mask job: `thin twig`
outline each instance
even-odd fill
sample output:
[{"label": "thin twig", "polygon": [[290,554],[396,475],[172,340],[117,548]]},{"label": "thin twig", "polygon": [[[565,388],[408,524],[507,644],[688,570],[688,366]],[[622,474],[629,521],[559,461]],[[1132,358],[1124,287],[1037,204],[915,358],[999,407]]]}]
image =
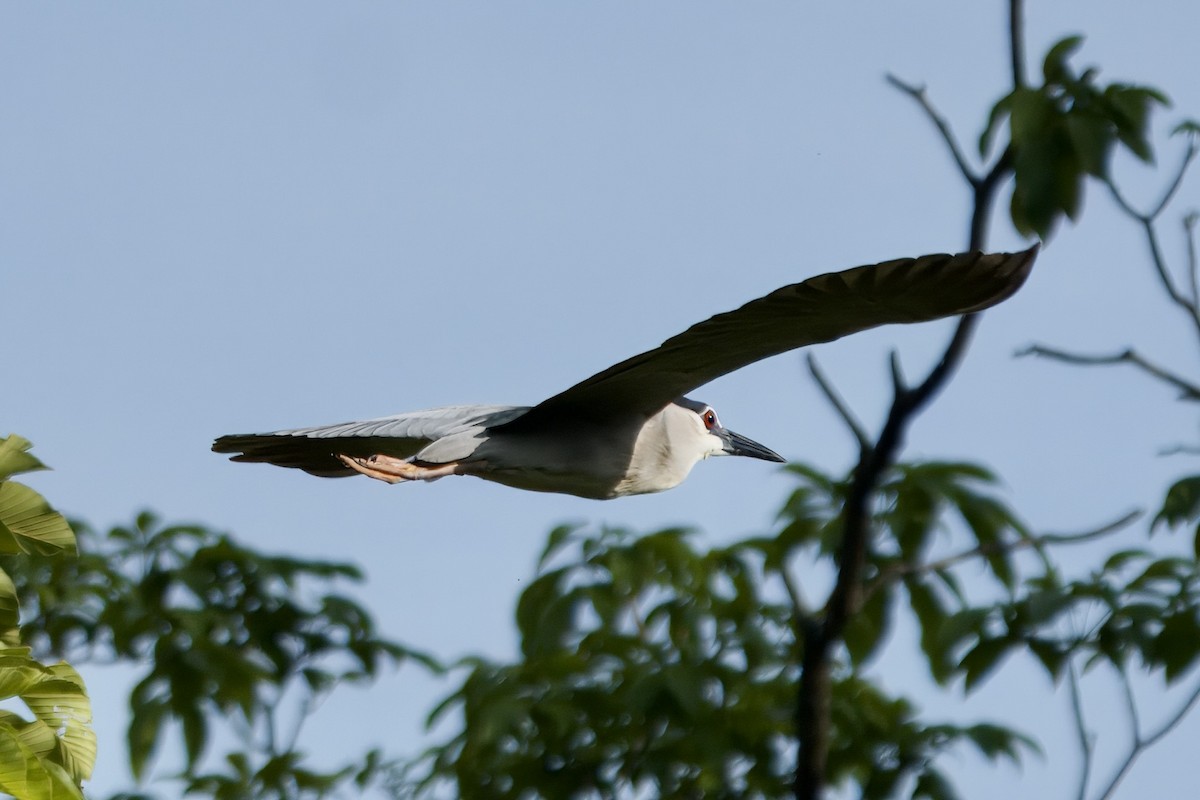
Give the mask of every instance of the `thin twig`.
[{"label": "thin twig", "polygon": [[1074,365],[1091,366],[1101,366],[1121,364],[1130,364],[1155,378],[1172,386],[1180,391],[1181,399],[1200,401],[1200,386],[1192,383],[1180,376],[1146,359],[1131,348],[1116,353],[1105,355],[1083,354],[1069,352],[1034,343],[1015,352],[1016,357],[1035,356],[1047,358]]},{"label": "thin twig", "polygon": [[792,605],[797,618],[803,618],[811,616],[808,606],[804,600],[798,586],[795,582],[785,564],[781,564],[779,571],[781,578]]},{"label": "thin twig", "polygon": [[1118,769],[1104,791],[1098,796],[1097,800],[1109,800],[1113,795],[1142,752],[1152,747],[1176,728],[1200,700],[1200,685],[1197,685],[1191,694],[1172,717],[1165,722],[1160,728],[1148,737],[1138,737],[1124,761]]},{"label": "thin twig", "polygon": [[1023,0],[1011,0],[1009,5],[1010,59],[1014,89],[1024,87],[1027,83],[1025,74],[1024,59],[1025,52],[1024,41],[1024,17]]},{"label": "thin twig", "polygon": [[1086,800],[1087,785],[1091,772],[1094,743],[1093,739],[1088,731],[1084,717],[1078,674],[1073,664],[1068,666],[1068,679],[1071,703],[1077,737],[1081,752],[1081,771],[1077,796],[1079,800]]},{"label": "thin twig", "polygon": [[1154,209],[1148,216],[1151,220],[1159,217],[1170,203],[1178,191],[1182,183],[1191,162],[1197,153],[1195,138],[1190,136],[1185,151],[1179,167],[1172,181],[1164,192],[1159,202]]},{"label": "thin twig", "polygon": [[1186,455],[1200,455],[1200,446],[1186,445],[1179,444],[1160,449],[1157,454],[1161,456]]},{"label": "thin twig", "polygon": [[1200,264],[1198,264],[1197,251],[1195,237],[1195,228],[1200,217],[1200,213],[1193,211],[1183,217],[1182,223],[1184,230],[1188,273],[1189,277],[1193,304],[1200,306]]},{"label": "thin twig", "polygon": [[1131,681],[1125,667],[1122,665],[1117,668],[1122,688],[1122,692],[1130,722],[1131,749],[1136,748],[1141,740],[1141,722]]},{"label": "thin twig", "polygon": [[1085,543],[1117,532],[1131,524],[1143,514],[1140,510],[1132,510],[1119,518],[1098,528],[1076,533],[1056,533],[1024,537],[1016,540],[985,543],[935,561],[922,563],[900,562],[885,567],[864,591],[864,601],[885,586],[899,579],[912,575],[944,570],[966,561],[1002,553],[1009,553],[1028,548],[1040,549],[1047,545],[1069,545]]},{"label": "thin twig", "polygon": [[821,369],[814,355],[809,353],[806,360],[809,372],[817,385],[827,400],[846,425],[858,443],[860,452],[865,452],[871,445],[866,431],[853,414],[844,400],[828,380]]},{"label": "thin twig", "polygon": [[1125,214],[1138,222],[1143,229],[1151,255],[1151,260],[1161,285],[1172,302],[1186,312],[1193,325],[1200,335],[1200,297],[1196,297],[1194,272],[1192,279],[1193,290],[1191,298],[1185,297],[1176,285],[1168,269],[1158,239],[1155,222],[1179,189],[1186,171],[1196,154],[1196,145],[1190,141],[1179,169],[1153,211],[1146,213],[1137,211],[1122,194],[1111,178],[1105,178],[1104,182],[1117,204]]},{"label": "thin twig", "polygon": [[918,103],[929,119],[935,125],[962,175],[974,188],[982,179],[969,164],[947,121],[933,106],[928,99],[926,87],[910,84],[890,73],[885,76],[889,84],[906,94]]}]

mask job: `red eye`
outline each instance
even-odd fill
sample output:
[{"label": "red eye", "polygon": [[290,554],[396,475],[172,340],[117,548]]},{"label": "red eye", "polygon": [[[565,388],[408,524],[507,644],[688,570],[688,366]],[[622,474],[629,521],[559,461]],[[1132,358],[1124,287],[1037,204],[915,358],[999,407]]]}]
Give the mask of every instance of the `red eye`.
[{"label": "red eye", "polygon": [[715,413],[710,409],[705,412],[702,418],[707,429],[711,430],[718,427],[718,421]]}]

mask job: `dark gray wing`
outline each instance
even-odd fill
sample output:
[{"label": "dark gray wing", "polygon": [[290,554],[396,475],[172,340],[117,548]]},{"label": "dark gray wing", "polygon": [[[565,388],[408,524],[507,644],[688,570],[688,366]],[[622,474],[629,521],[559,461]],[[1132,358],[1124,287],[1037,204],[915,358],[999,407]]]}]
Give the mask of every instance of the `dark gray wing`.
[{"label": "dark gray wing", "polygon": [[765,358],[808,345],[821,343],[885,324],[921,322],[983,310],[1011,296],[1027,278],[1038,250],[1036,245],[1027,251],[1011,254],[940,254],[902,259],[825,274],[780,289],[731,311],[698,323],[657,348],[625,360],[540,403],[527,414],[503,428],[513,433],[566,419],[602,419],[634,412],[650,416],[672,401],[718,377]]},{"label": "dark gray wing", "polygon": [[379,454],[408,459],[432,442],[457,433],[484,429],[513,420],[526,411],[527,407],[474,405],[443,407],[363,421],[258,434],[241,434],[222,436],[213,443],[212,450],[218,453],[233,453],[231,461],[271,463],[278,466],[296,468],[320,477],[344,477],[358,474],[336,459],[338,454],[362,457]]}]

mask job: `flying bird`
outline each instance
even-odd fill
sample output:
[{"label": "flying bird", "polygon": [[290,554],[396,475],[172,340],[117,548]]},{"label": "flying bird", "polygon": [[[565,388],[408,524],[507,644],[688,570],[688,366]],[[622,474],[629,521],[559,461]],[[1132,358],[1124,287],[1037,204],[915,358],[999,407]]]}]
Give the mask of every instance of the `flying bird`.
[{"label": "flying bird", "polygon": [[662,491],[679,485],[697,462],[710,456],[739,455],[782,463],[784,459],[768,448],[724,427],[710,406],[683,396],[716,378],[773,355],[891,323],[915,323],[984,310],[1011,296],[1027,278],[1037,253],[1037,246],[1020,253],[936,255],[902,259],[820,275],[779,289],[734,310],[700,322],[656,348],[616,364],[533,406],[465,405],[443,407],[370,420],[258,434],[220,436],[211,448],[239,462],[265,462],[323,477],[363,475],[390,483],[434,480],[451,475],[472,475],[516,488],[602,499]]}]

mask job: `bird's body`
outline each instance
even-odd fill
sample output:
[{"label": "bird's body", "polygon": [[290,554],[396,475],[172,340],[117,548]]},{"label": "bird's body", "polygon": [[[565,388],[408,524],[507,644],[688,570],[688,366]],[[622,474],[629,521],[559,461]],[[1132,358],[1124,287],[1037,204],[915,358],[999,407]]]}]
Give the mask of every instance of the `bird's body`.
[{"label": "bird's body", "polygon": [[215,452],[234,453],[234,461],[266,462],[329,478],[362,474],[392,483],[470,474],[516,488],[602,499],[661,491],[679,485],[698,461],[713,455],[745,455],[771,461],[784,460],[765,447],[723,428],[712,409],[682,395],[714,378],[771,355],[889,323],[917,322],[981,310],[1007,298],[1024,282],[1037,252],[1035,248],[1023,253],[942,255],[900,260],[823,275],[781,289],[731,312],[701,322],[655,349],[621,362],[534,406],[451,406],[358,422],[269,433],[223,436],[212,445]]}]

